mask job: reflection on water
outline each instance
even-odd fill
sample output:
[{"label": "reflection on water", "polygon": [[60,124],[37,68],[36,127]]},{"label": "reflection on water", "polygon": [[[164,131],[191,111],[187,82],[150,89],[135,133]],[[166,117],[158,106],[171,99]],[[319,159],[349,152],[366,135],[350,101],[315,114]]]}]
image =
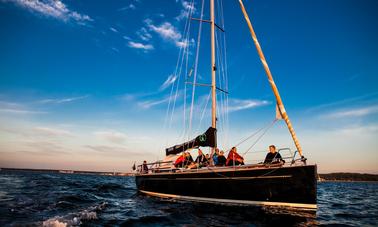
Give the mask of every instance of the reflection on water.
[{"label": "reflection on water", "polygon": [[57,226],[64,224],[73,226],[82,224],[92,226],[112,225],[139,226],[156,226],[189,225],[224,226],[236,225],[259,226],[287,225],[294,226],[325,225],[337,224],[347,226],[378,226],[378,183],[357,183],[323,182],[318,184],[318,213],[308,212],[284,208],[262,207],[231,206],[173,201],[165,199],[160,199],[141,195],[136,191],[134,177],[119,177],[84,175],[22,172],[8,172],[0,171],[0,226],[19,225]]}]

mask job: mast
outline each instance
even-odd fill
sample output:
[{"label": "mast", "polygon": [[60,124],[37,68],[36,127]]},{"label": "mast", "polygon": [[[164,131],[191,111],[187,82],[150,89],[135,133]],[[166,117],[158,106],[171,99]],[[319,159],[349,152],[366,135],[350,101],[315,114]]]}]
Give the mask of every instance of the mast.
[{"label": "mast", "polygon": [[261,61],[263,65],[268,78],[270,84],[276,99],[276,103],[279,111],[282,117],[285,121],[289,130],[296,147],[299,153],[303,158],[302,150],[293,127],[290,121],[287,113],[285,110],[282,100],[278,91],[277,86],[276,86],[269,68],[261,47],[258,41],[250,20],[248,15],[241,0],[239,0],[240,6],[243,13],[246,21],[248,25],[250,32],[258,53]]},{"label": "mast", "polygon": [[212,127],[216,129],[216,72],[215,53],[215,28],[214,9],[214,0],[210,0],[210,14],[211,34],[211,75],[212,81],[211,85],[212,99]]}]

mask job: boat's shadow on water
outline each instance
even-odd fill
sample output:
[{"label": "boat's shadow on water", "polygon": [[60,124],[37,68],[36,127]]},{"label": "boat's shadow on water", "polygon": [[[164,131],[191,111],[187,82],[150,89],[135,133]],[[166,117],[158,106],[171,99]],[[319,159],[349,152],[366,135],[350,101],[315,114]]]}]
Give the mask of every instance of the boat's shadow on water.
[{"label": "boat's shadow on water", "polygon": [[198,226],[228,226],[232,225],[253,226],[300,226],[317,225],[316,216],[316,212],[295,209],[291,209],[280,207],[237,206],[232,206],[223,204],[215,203],[210,204],[176,200],[152,197],[137,193],[133,197],[140,206],[142,215],[138,218],[130,219],[121,224],[126,226],[135,225],[139,225],[164,226],[169,225]]}]

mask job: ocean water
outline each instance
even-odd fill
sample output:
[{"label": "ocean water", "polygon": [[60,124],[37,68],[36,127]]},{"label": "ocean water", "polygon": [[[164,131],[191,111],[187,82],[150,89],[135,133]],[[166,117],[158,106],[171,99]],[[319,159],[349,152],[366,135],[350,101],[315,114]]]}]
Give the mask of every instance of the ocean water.
[{"label": "ocean water", "polygon": [[235,207],[220,205],[210,205],[185,202],[178,202],[148,197],[137,193],[133,177],[123,177],[88,175],[0,171],[0,226],[132,226],[262,226],[308,226],[313,225],[336,226],[378,226],[378,183],[364,183],[323,182],[318,184],[318,210],[316,214],[291,210],[239,206]]}]

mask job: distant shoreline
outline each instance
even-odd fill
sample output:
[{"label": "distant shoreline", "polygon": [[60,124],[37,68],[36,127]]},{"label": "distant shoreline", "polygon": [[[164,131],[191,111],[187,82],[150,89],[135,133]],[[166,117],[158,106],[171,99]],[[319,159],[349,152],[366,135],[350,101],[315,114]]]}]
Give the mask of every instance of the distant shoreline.
[{"label": "distant shoreline", "polygon": [[319,174],[318,175],[318,179],[320,182],[324,181],[343,182],[378,182],[378,175],[376,174],[370,174],[352,173],[348,173],[341,172],[337,173]]},{"label": "distant shoreline", "polygon": [[347,183],[353,183],[357,182],[362,183],[378,183],[378,181],[369,181],[353,180],[319,180],[317,181],[321,183],[328,182],[339,182],[344,183],[342,182]]},{"label": "distant shoreline", "polygon": [[71,174],[84,174],[93,175],[112,176],[133,176],[134,174],[135,173],[127,172],[116,172],[96,171],[90,171],[72,170],[68,170],[48,169],[37,169],[19,168],[0,168],[1,172],[4,171],[19,172],[23,171],[32,172],[51,173]]}]

